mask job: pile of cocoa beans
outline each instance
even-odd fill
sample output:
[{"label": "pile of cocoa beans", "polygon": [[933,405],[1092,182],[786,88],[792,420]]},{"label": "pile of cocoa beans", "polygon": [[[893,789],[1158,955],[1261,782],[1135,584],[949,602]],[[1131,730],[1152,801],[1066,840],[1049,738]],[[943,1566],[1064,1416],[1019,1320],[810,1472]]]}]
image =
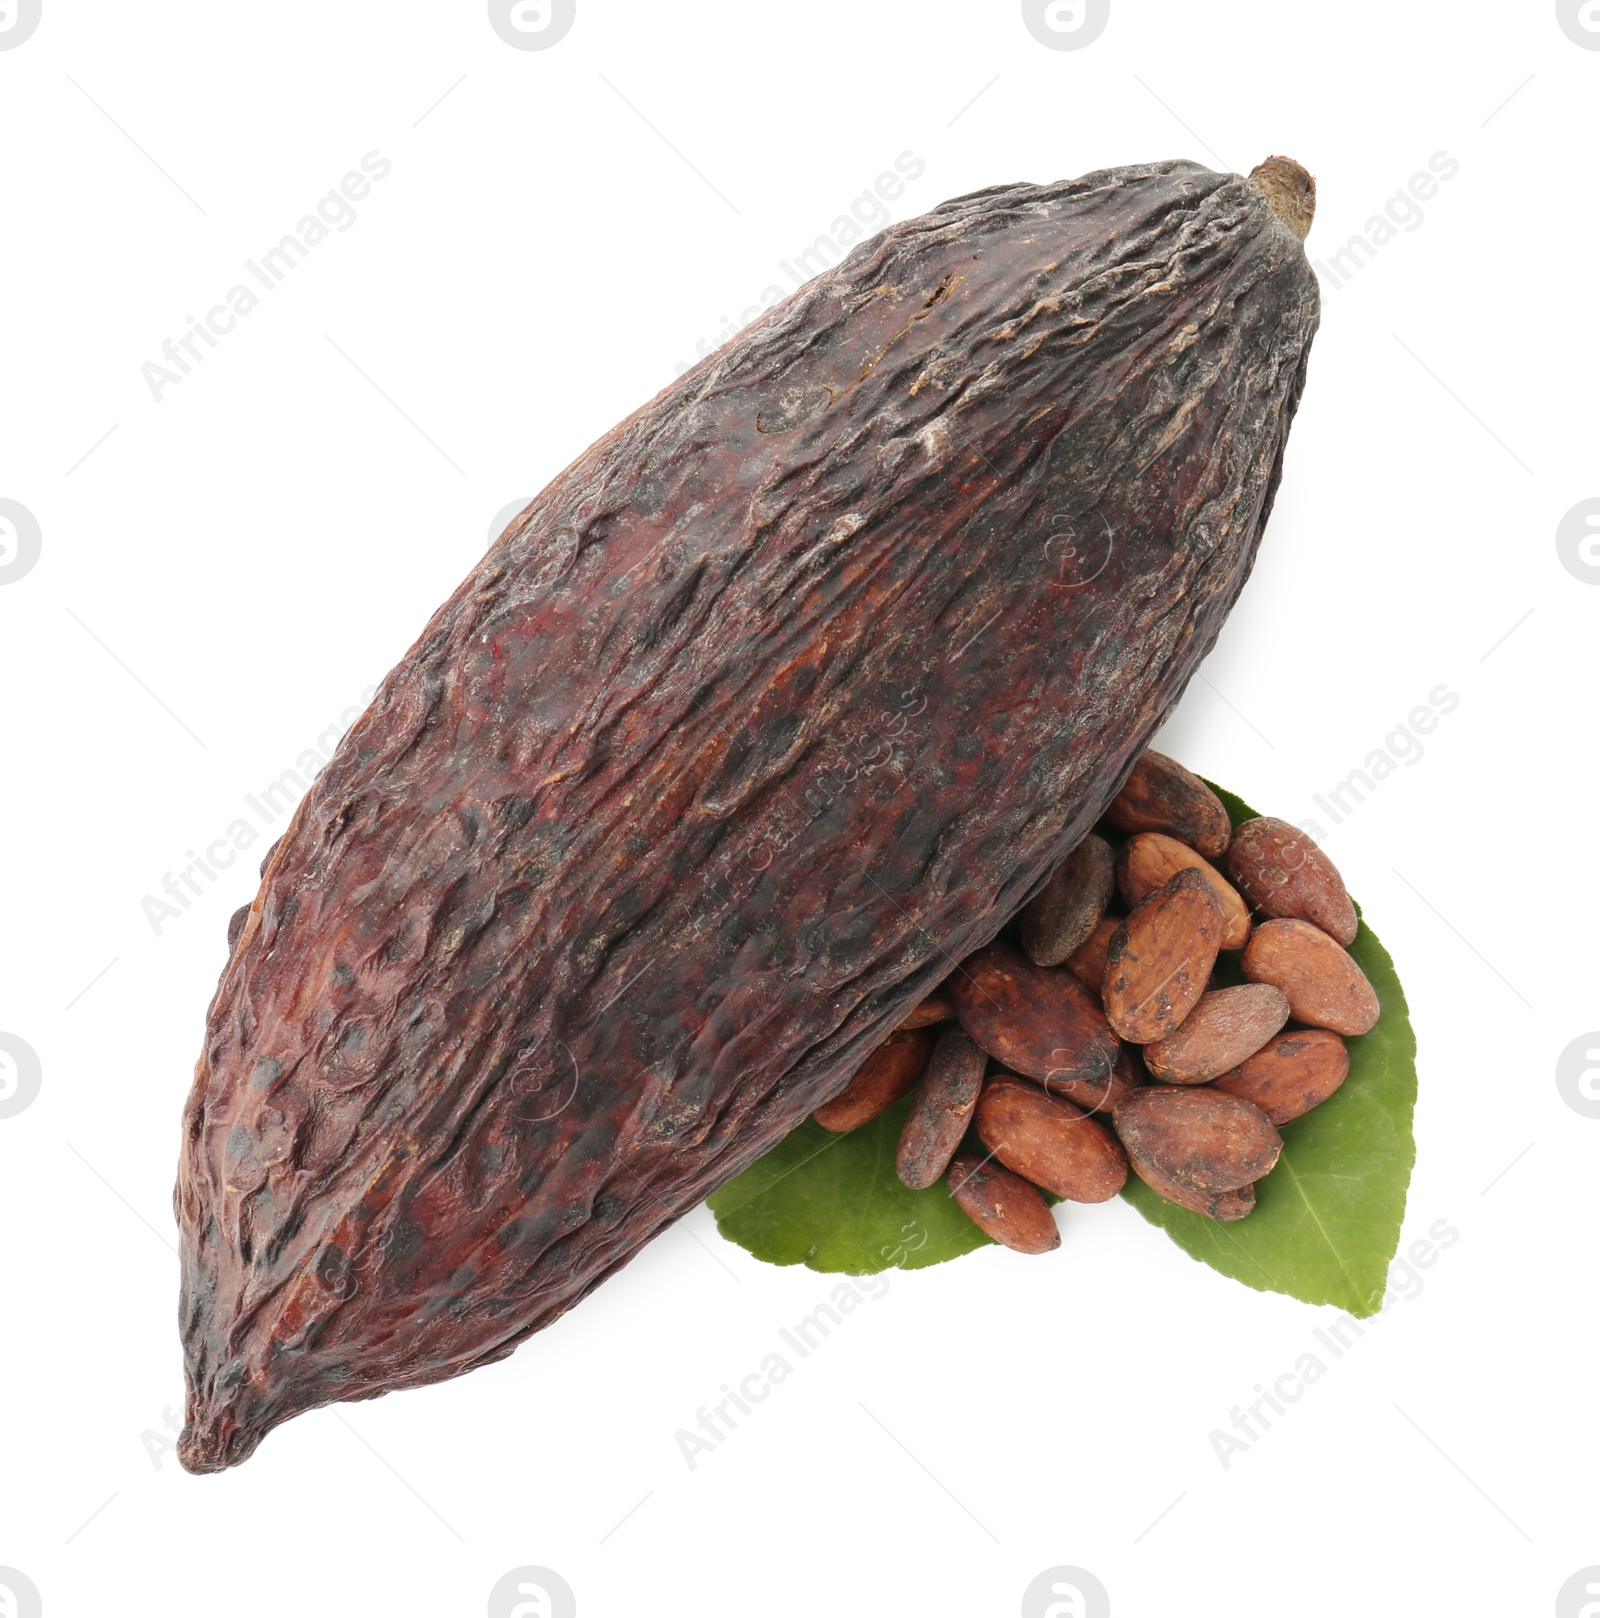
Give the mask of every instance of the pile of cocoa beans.
[{"label": "pile of cocoa beans", "polygon": [[1348,952],[1359,922],[1339,873],[1310,837],[1285,821],[1263,816],[1234,827],[1218,795],[1182,765],[1154,751],[1143,754],[1097,831],[1084,838],[1005,934],[958,966],[814,1118],[832,1133],[857,1129],[915,1089],[898,1148],[898,1172],[907,1187],[926,1190],[944,1177],[955,1200],[990,1237],[1019,1252],[1043,1253],[1060,1245],[1059,1230],[1042,1190],[1079,1203],[1107,1201],[1124,1187],[1129,1167],[1161,1197],[1223,1223],[1246,1218],[1283,1145],[1277,1128],[1321,1103],[1343,1083],[1350,1065],[1344,1038],[1371,1030],[1380,1012],[1375,991]]}]

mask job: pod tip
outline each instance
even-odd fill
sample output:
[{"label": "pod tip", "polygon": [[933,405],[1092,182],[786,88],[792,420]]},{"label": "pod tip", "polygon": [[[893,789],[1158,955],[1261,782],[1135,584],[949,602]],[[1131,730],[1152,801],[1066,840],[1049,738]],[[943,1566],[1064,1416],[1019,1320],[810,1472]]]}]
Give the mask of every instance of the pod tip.
[{"label": "pod tip", "polygon": [[1267,158],[1252,170],[1249,177],[1265,194],[1275,213],[1299,239],[1304,240],[1311,227],[1316,207],[1316,181],[1309,171],[1293,159],[1276,155]]}]

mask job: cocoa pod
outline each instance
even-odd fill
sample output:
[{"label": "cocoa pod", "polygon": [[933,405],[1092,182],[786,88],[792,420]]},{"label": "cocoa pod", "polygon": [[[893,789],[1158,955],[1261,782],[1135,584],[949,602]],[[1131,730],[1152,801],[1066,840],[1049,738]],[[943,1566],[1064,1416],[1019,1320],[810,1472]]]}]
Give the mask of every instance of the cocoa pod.
[{"label": "cocoa pod", "polygon": [[749,326],[574,460],[502,534],[384,682],[295,810],[214,997],[184,1117],[175,1207],[183,1256],[181,1328],[189,1393],[179,1457],[191,1471],[235,1465],[275,1426],[310,1408],[449,1378],[505,1357],[827,1101],[958,960],[991,940],[1089,830],[1212,644],[1251,567],[1276,488],[1317,315],[1317,283],[1299,241],[1253,182],[1179,161],[1103,171],[1069,183],[993,187],[885,229]]},{"label": "cocoa pod", "polygon": [[986,1055],[964,1034],[954,1028],[940,1035],[902,1129],[897,1158],[898,1178],[911,1189],[924,1190],[939,1181],[965,1134],[978,1103],[986,1066]]},{"label": "cocoa pod", "polygon": [[1104,1014],[1075,979],[1064,970],[1036,966],[1013,947],[1001,941],[964,960],[950,984],[963,1030],[985,1051],[1003,1065],[1058,1090],[1077,1080],[1102,1086],[1114,1068],[1119,1044]]},{"label": "cocoa pod", "polygon": [[832,1133],[852,1132],[878,1116],[915,1086],[925,1071],[935,1044],[935,1036],[927,1030],[898,1030],[870,1055],[842,1091],[814,1111],[813,1120]]},{"label": "cocoa pod", "polygon": [[964,1151],[953,1159],[945,1176],[957,1205],[993,1240],[1015,1251],[1033,1256],[1058,1249],[1062,1241],[1051,1208],[1038,1189],[1006,1168]]},{"label": "cocoa pod", "polygon": [[1178,1084],[1202,1084],[1218,1078],[1261,1049],[1281,1029],[1291,1013],[1287,996],[1268,984],[1247,984],[1206,992],[1173,1034],[1143,1047],[1142,1057],[1150,1074],[1159,1081]]},{"label": "cocoa pod", "polygon": [[1109,1200],[1123,1188],[1127,1173],[1127,1157],[1110,1131],[1070,1103],[1042,1093],[1032,1086],[1002,1077],[987,1083],[977,1104],[975,1127],[980,1138],[1002,1163],[1031,1182],[1069,1200],[1092,1203]]},{"label": "cocoa pod", "polygon": [[1066,962],[1067,968],[1090,993],[1097,1003],[1102,1003],[1106,974],[1107,958],[1110,942],[1120,924],[1120,918],[1106,915],[1096,926],[1090,936]]},{"label": "cocoa pod", "polygon": [[1347,949],[1356,937],[1360,922],[1340,874],[1329,858],[1304,831],[1280,819],[1263,816],[1242,823],[1236,830],[1227,855],[1228,868],[1244,897],[1265,917],[1307,920]]},{"label": "cocoa pod", "polygon": [[956,1019],[954,1002],[946,987],[941,986],[915,1006],[899,1025],[901,1030],[913,1030]]},{"label": "cocoa pod", "polygon": [[1126,834],[1160,832],[1185,844],[1208,859],[1219,858],[1228,847],[1232,825],[1225,806],[1209,786],[1175,760],[1152,750],[1142,755],[1106,811],[1108,823]]},{"label": "cocoa pod", "polygon": [[1256,1196],[1254,1183],[1223,1192],[1194,1190],[1164,1175],[1151,1161],[1130,1156],[1130,1163],[1136,1175],[1158,1195],[1182,1207],[1220,1222],[1236,1222],[1254,1210]]},{"label": "cocoa pod", "polygon": [[1320,1028],[1290,1031],[1273,1040],[1234,1069],[1216,1078],[1215,1089],[1244,1098],[1259,1108],[1275,1126],[1281,1126],[1317,1106],[1339,1088],[1349,1073],[1350,1060],[1347,1048],[1338,1034]]},{"label": "cocoa pod", "polygon": [[1235,888],[1200,854],[1172,837],[1153,832],[1137,834],[1127,841],[1117,859],[1117,881],[1124,899],[1131,909],[1150,892],[1166,884],[1180,869],[1198,869],[1212,885],[1225,916],[1221,947],[1225,950],[1242,949],[1250,936],[1251,920],[1249,909]]},{"label": "cocoa pod", "polygon": [[1333,939],[1309,922],[1285,917],[1258,924],[1240,960],[1240,971],[1249,982],[1273,984],[1287,994],[1295,1020],[1345,1035],[1359,1035],[1373,1028],[1381,1010],[1375,991],[1355,961]]},{"label": "cocoa pod", "polygon": [[1200,872],[1188,868],[1142,900],[1114,931],[1108,949],[1104,1000],[1106,1015],[1118,1036],[1143,1046],[1173,1033],[1205,992],[1220,946],[1225,923],[1214,889]]},{"label": "cocoa pod", "polygon": [[1187,1089],[1147,1085],[1114,1114],[1114,1128],[1137,1173],[1147,1169],[1193,1192],[1214,1193],[1237,1190],[1262,1178],[1275,1165],[1283,1143],[1275,1128],[1253,1103],[1208,1087]]},{"label": "cocoa pod", "polygon": [[1114,888],[1115,858],[1109,844],[1091,832],[1055,871],[1045,886],[1021,912],[1020,937],[1024,949],[1035,965],[1050,967],[1062,964],[1086,942],[1103,916]]}]

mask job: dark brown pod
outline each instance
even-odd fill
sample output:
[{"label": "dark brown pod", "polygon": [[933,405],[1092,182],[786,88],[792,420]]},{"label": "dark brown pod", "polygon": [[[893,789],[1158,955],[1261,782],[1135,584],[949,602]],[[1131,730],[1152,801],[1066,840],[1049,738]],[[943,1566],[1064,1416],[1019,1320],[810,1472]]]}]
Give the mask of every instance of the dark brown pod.
[{"label": "dark brown pod", "polygon": [[1090,833],[1057,869],[1037,896],[1022,910],[1020,930],[1022,946],[1035,965],[1051,967],[1065,963],[1089,938],[1105,912],[1115,885],[1115,855],[1106,840]]},{"label": "dark brown pod", "polygon": [[1265,917],[1299,919],[1310,922],[1347,949],[1357,935],[1359,920],[1340,873],[1314,840],[1294,825],[1273,817],[1259,817],[1240,823],[1226,857],[1229,870],[1244,897]]},{"label": "dark brown pod", "polygon": [[1058,1091],[1076,1080],[1102,1086],[1114,1068],[1119,1045],[1104,1014],[1066,970],[1038,967],[1007,943],[995,943],[964,961],[950,984],[963,1029],[995,1060]]},{"label": "dark brown pod", "polygon": [[958,1029],[941,1033],[904,1124],[898,1150],[897,1167],[900,1180],[911,1189],[924,1189],[938,1182],[965,1134],[977,1106],[987,1063],[986,1054]]},{"label": "dark brown pod", "polygon": [[294,813],[216,991],[184,1115],[175,1206],[183,1256],[181,1331],[189,1391],[182,1464],[204,1472],[241,1462],[273,1427],[315,1406],[429,1384],[496,1361],[562,1314],[832,1096],[959,960],[993,939],[1089,830],[1213,643],[1251,568],[1277,484],[1317,315],[1317,283],[1300,243],[1253,182],[1181,161],[1107,170],[1059,184],[996,186],[887,228],[759,319],[576,458],[506,530],[391,672]]},{"label": "dark brown pod", "polygon": [[1120,917],[1106,916],[1101,919],[1089,937],[1065,963],[1068,969],[1089,992],[1097,1004],[1102,1004],[1106,974],[1107,958],[1110,942],[1120,924]]},{"label": "dark brown pod", "polygon": [[1193,1190],[1166,1176],[1147,1158],[1130,1157],[1130,1162],[1136,1175],[1160,1196],[1184,1208],[1222,1223],[1235,1222],[1247,1216],[1255,1208],[1256,1192],[1254,1184],[1220,1192]]},{"label": "dark brown pod", "polygon": [[1287,996],[1269,985],[1247,984],[1207,991],[1173,1034],[1143,1047],[1143,1060],[1151,1076],[1164,1083],[1199,1084],[1208,1082],[1237,1066],[1264,1046],[1287,1022],[1290,1009]]},{"label": "dark brown pod", "polygon": [[1350,1069],[1349,1051],[1340,1036],[1325,1029],[1304,1029],[1283,1033],[1234,1069],[1215,1079],[1215,1089],[1246,1099],[1258,1107],[1275,1126],[1280,1126],[1316,1107],[1342,1085]]},{"label": "dark brown pod", "polygon": [[816,1109],[812,1118],[823,1128],[834,1133],[847,1133],[871,1121],[913,1088],[926,1070],[936,1039],[927,1029],[895,1031],[865,1062],[840,1093]]},{"label": "dark brown pod", "polygon": [[1209,1088],[1176,1088],[1147,1085],[1114,1115],[1114,1126],[1131,1162],[1194,1192],[1213,1193],[1235,1190],[1262,1178],[1275,1165],[1283,1143],[1272,1123],[1250,1102]]},{"label": "dark brown pod", "polygon": [[1059,1248],[1062,1240],[1050,1206],[1037,1188],[1002,1166],[971,1153],[958,1153],[949,1166],[946,1180],[958,1205],[990,1238],[1015,1251],[1034,1256]]},{"label": "dark brown pod", "polygon": [[936,1025],[943,1022],[954,1020],[956,1016],[954,1002],[946,988],[941,987],[918,1003],[900,1024],[901,1030],[911,1030]]},{"label": "dark brown pod", "polygon": [[1115,1137],[1107,1129],[1068,1102],[1044,1094],[1031,1085],[1004,1077],[987,1082],[978,1103],[975,1122],[978,1136],[1002,1163],[1033,1183],[1069,1200],[1092,1203],[1109,1200],[1121,1190],[1126,1180],[1127,1160]]},{"label": "dark brown pod", "polygon": [[1115,929],[1108,948],[1104,1002],[1106,1015],[1115,1033],[1135,1044],[1146,1045],[1173,1033],[1206,991],[1226,925],[1223,911],[1207,878],[1195,869],[1186,869],[1146,897]]},{"label": "dark brown pod", "polygon": [[1198,777],[1176,761],[1152,750],[1143,753],[1107,810],[1106,819],[1122,833],[1158,832],[1177,839],[1209,859],[1219,858],[1228,847],[1232,828],[1227,810],[1215,793]]}]

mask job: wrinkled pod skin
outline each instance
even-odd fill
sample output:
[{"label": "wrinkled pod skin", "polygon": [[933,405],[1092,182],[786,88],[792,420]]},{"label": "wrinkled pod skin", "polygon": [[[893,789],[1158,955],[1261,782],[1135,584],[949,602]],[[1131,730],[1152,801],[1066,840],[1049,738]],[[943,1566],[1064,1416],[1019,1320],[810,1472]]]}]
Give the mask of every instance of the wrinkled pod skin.
[{"label": "wrinkled pod skin", "polygon": [[865,243],[605,436],[533,501],[434,618],[314,784],[274,854],[216,993],[184,1121],[176,1206],[184,1246],[181,1326],[190,1392],[180,1458],[194,1472],[239,1463],[271,1428],[305,1409],[450,1378],[508,1355],[811,1113],[961,957],[989,941],[1095,822],[1212,643],[1253,562],[1317,320],[1317,287],[1300,244],[1250,180],[1175,162],[1103,171],[1066,184],[1001,186],[950,202]]}]

